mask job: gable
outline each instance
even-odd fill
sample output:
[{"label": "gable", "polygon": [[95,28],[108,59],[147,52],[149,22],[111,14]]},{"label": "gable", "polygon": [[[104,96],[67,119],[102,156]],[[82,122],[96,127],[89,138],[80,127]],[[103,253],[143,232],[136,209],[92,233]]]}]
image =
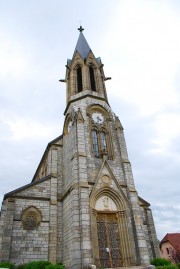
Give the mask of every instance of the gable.
[{"label": "gable", "polygon": [[4,200],[11,197],[31,197],[36,197],[47,198],[49,195],[50,191],[50,181],[51,177],[49,176],[40,180],[33,182],[15,190],[6,194],[5,193]]},{"label": "gable", "polygon": [[129,202],[121,186],[118,181],[114,175],[110,166],[107,161],[108,160],[104,160],[95,181],[95,184],[90,195],[90,202],[92,207],[95,207],[96,202],[98,203],[102,203],[103,199],[107,201],[107,197],[109,201],[109,204],[110,202],[112,208],[120,210],[124,209],[128,207],[129,207]]},{"label": "gable", "polygon": [[32,182],[41,179],[39,178],[43,178],[49,174],[48,171],[48,167],[49,163],[48,159],[48,155],[53,146],[58,147],[63,146],[63,140],[62,142],[63,136],[64,135],[62,135],[49,142],[48,144],[41,159],[39,164],[33,177]]}]

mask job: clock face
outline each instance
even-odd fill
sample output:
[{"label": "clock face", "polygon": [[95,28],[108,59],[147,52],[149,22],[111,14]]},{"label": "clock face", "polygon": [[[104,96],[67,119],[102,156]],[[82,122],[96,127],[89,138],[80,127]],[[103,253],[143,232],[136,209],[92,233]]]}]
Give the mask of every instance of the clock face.
[{"label": "clock face", "polygon": [[69,132],[72,126],[72,121],[69,121],[67,129],[69,134]]},{"label": "clock face", "polygon": [[102,114],[98,112],[95,112],[92,114],[92,118],[94,122],[98,124],[102,124],[104,122],[104,118]]}]

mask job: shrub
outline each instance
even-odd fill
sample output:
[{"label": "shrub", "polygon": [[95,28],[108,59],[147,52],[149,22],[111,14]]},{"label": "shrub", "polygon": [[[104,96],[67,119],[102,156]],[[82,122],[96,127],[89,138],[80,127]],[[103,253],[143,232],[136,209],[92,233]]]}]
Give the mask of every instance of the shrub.
[{"label": "shrub", "polygon": [[177,263],[176,265],[178,269],[180,269],[180,263]]},{"label": "shrub", "polygon": [[[157,267],[158,266],[171,265],[171,261],[168,260],[163,258],[155,258],[151,260],[150,263],[155,266]],[[170,267],[169,269],[171,269]]]},{"label": "shrub", "polygon": [[45,269],[46,266],[51,264],[50,263],[49,261],[33,261],[29,263],[25,265],[26,266],[22,269]]},{"label": "shrub", "polygon": [[14,268],[14,264],[7,262],[0,262],[0,267],[4,268],[8,268],[13,269]]},{"label": "shrub", "polygon": [[64,265],[62,264],[49,264],[51,265],[47,265],[45,269],[65,269]]},{"label": "shrub", "polygon": [[18,264],[20,265],[16,265],[15,268],[16,269],[25,269],[26,264]]},{"label": "shrub", "polygon": [[177,269],[176,265],[172,264],[169,265],[159,266],[156,267],[156,269]]}]

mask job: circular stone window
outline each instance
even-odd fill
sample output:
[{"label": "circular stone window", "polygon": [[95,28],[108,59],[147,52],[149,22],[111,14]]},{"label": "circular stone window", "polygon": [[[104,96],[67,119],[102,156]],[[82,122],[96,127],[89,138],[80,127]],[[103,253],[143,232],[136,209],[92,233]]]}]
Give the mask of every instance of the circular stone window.
[{"label": "circular stone window", "polygon": [[41,215],[39,211],[35,208],[34,207],[30,207],[28,208],[23,211],[22,218],[23,229],[28,230],[33,230],[35,229],[40,225],[41,221]]}]

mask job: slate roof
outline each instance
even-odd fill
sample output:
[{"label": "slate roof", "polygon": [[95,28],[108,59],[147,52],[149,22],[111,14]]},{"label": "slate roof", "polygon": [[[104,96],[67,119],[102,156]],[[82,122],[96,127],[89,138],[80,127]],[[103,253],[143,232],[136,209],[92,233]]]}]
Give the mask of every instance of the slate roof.
[{"label": "slate roof", "polygon": [[[91,51],[92,53],[92,51],[83,34],[81,30],[79,36],[79,37],[76,45],[72,59],[67,59],[67,66],[71,66],[75,53],[78,52],[84,61],[84,58],[85,60]],[[96,58],[95,58],[97,62],[99,65],[102,64],[101,59],[100,57]]]},{"label": "slate roof", "polygon": [[161,240],[160,245],[161,247],[162,243],[167,242],[171,243],[171,244],[180,254],[180,233],[167,233],[165,237]]},{"label": "slate roof", "polygon": [[85,59],[88,55],[91,50],[82,32],[80,32],[78,40],[76,46],[74,54],[75,54],[76,51],[78,51],[82,58]]}]

